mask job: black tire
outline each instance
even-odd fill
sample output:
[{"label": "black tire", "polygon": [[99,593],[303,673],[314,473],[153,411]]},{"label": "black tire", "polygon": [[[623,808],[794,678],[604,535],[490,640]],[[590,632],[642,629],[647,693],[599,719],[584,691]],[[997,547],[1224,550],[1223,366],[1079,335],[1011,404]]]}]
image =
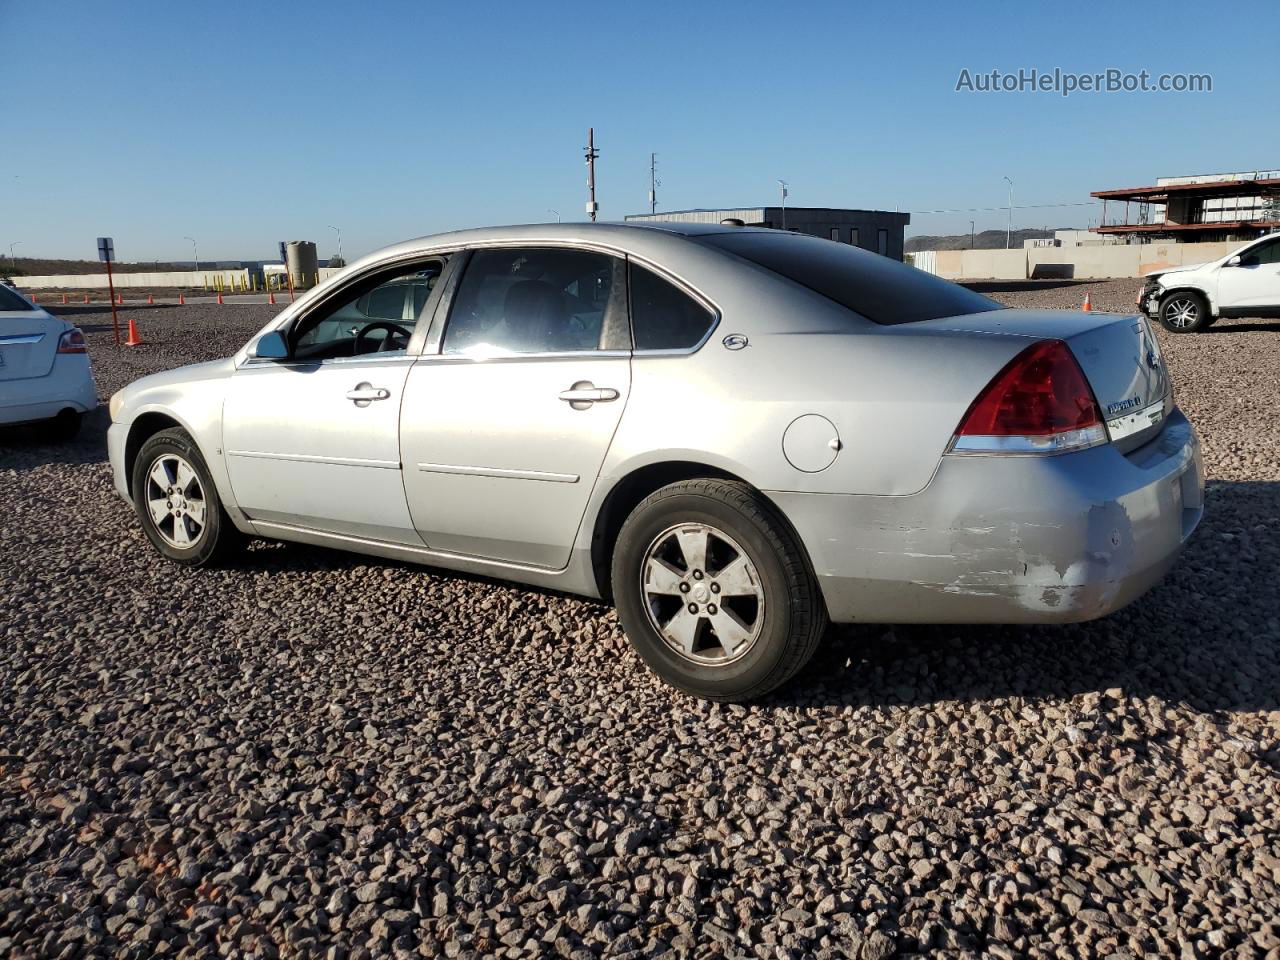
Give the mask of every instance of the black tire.
[{"label": "black tire", "polygon": [[54,441],[70,441],[76,438],[81,428],[83,417],[81,413],[68,409],[61,412],[54,418],[49,421],[49,433]]},{"label": "black tire", "polygon": [[[194,567],[208,566],[224,560],[242,544],[243,538],[223,509],[206,462],[194,441],[186,431],[179,427],[158,432],[144,442],[133,465],[131,481],[134,507],[146,535],[161,555],[176,563]],[[159,522],[152,516],[148,503],[148,494],[159,492],[159,486],[152,487],[149,476],[159,461],[177,456],[190,467],[198,484],[198,491],[189,487],[186,494],[192,494],[190,504],[202,503],[200,514],[204,521],[188,547],[174,544],[178,522],[184,522],[183,531],[194,531],[193,523],[173,516],[162,517]],[[188,503],[184,494],[180,504]]]},{"label": "black tire", "polygon": [[[743,701],[761,697],[788,681],[812,658],[829,622],[816,581],[796,534],[768,500],[742,483],[709,478],[677,482],[657,490],[638,505],[623,524],[612,556],[612,586],[622,624],[635,650],[665,682],[693,696],[716,701]],[[729,566],[716,567],[712,553],[734,557],[740,548],[752,566],[761,600],[745,599],[756,611],[754,639],[743,642],[741,655],[722,650],[723,662],[695,662],[693,652],[681,653],[659,630],[663,614],[659,606],[673,600],[678,616],[697,607],[690,593],[656,597],[641,587],[646,566],[653,561],[649,551],[665,537],[680,536],[682,523],[690,530],[709,530],[705,580],[708,586]],[[717,612],[715,604],[705,605],[695,633],[714,645],[701,656],[713,657],[716,631],[705,611]],[[686,571],[680,590],[690,586],[693,574],[702,572],[680,565]],[[727,593],[721,599],[722,613],[730,611]]]},{"label": "black tire", "polygon": [[1162,327],[1172,333],[1190,333],[1199,332],[1209,327],[1213,321],[1208,304],[1204,296],[1194,291],[1174,291],[1165,295],[1160,302],[1158,318]]}]

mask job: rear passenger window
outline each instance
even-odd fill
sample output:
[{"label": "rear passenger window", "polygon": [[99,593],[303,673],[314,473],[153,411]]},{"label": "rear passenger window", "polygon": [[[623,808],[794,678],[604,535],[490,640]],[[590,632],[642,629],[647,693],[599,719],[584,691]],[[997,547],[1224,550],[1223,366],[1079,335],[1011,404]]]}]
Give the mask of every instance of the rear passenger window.
[{"label": "rear passenger window", "polygon": [[443,353],[482,356],[578,352],[626,348],[626,322],[622,259],[600,253],[570,249],[484,249],[473,253],[454,300],[444,337]]},{"label": "rear passenger window", "polygon": [[631,315],[635,350],[667,350],[690,349],[701,342],[715,322],[714,314],[676,286],[652,272],[633,263],[630,267]]}]

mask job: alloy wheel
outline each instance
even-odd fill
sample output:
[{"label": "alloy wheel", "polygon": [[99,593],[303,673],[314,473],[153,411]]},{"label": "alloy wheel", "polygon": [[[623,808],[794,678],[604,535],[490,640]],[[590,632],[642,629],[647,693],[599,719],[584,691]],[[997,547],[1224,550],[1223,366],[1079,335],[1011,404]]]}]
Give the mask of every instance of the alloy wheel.
[{"label": "alloy wheel", "polygon": [[759,637],[764,623],[765,597],[762,579],[743,547],[724,532],[708,524],[695,522],[676,525],[661,533],[648,545],[641,568],[641,588],[645,611],[652,626],[674,652],[688,660],[705,665],[723,665],[739,659],[749,651]]},{"label": "alloy wheel", "polygon": [[206,500],[199,478],[189,463],[177,454],[164,453],[153,462],[147,474],[145,500],[153,524],[162,539],[172,547],[187,550],[197,545],[203,537],[206,529]]},{"label": "alloy wheel", "polygon": [[1170,326],[1182,329],[1194,326],[1198,319],[1199,307],[1195,300],[1188,298],[1177,298],[1168,302],[1164,308],[1164,320]]}]

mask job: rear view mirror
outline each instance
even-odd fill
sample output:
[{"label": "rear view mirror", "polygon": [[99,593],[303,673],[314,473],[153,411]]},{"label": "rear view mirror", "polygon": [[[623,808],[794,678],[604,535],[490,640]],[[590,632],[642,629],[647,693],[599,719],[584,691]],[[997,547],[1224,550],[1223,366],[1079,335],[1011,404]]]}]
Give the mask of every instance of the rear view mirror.
[{"label": "rear view mirror", "polygon": [[1241,265],[1242,261],[1240,255],[1233,255],[1227,262],[1226,266],[1237,266]]},{"label": "rear view mirror", "polygon": [[259,338],[251,351],[254,358],[273,360],[284,360],[289,358],[289,350],[287,342],[283,334],[278,331],[270,331]]}]

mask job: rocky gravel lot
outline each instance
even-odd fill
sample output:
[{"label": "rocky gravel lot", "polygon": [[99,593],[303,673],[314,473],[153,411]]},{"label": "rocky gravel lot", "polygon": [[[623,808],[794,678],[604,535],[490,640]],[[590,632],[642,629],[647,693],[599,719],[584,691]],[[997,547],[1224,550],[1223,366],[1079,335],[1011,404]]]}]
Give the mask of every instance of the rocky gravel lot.
[{"label": "rocky gravel lot", "polygon": [[[110,484],[101,411],[74,445],[45,445],[35,430],[0,433],[0,685],[0,956],[507,957],[884,957],[897,956],[1280,958],[1280,325],[1234,320],[1199,336],[1162,337],[1181,403],[1202,431],[1210,484],[1206,519],[1171,577],[1141,602],[1102,622],[1069,627],[864,627],[833,632],[812,667],[772,700],[746,707],[697,703],[660,686],[630,651],[610,608],[572,598],[298,546],[257,544],[232,568],[192,573],[159,562]],[[114,349],[107,311],[71,308],[87,331],[103,397],[140,374],[231,352],[271,314],[266,306],[140,309],[145,348]],[[1090,288],[1096,308],[1130,309],[1136,281],[987,290],[1008,303],[1075,307]]]}]

